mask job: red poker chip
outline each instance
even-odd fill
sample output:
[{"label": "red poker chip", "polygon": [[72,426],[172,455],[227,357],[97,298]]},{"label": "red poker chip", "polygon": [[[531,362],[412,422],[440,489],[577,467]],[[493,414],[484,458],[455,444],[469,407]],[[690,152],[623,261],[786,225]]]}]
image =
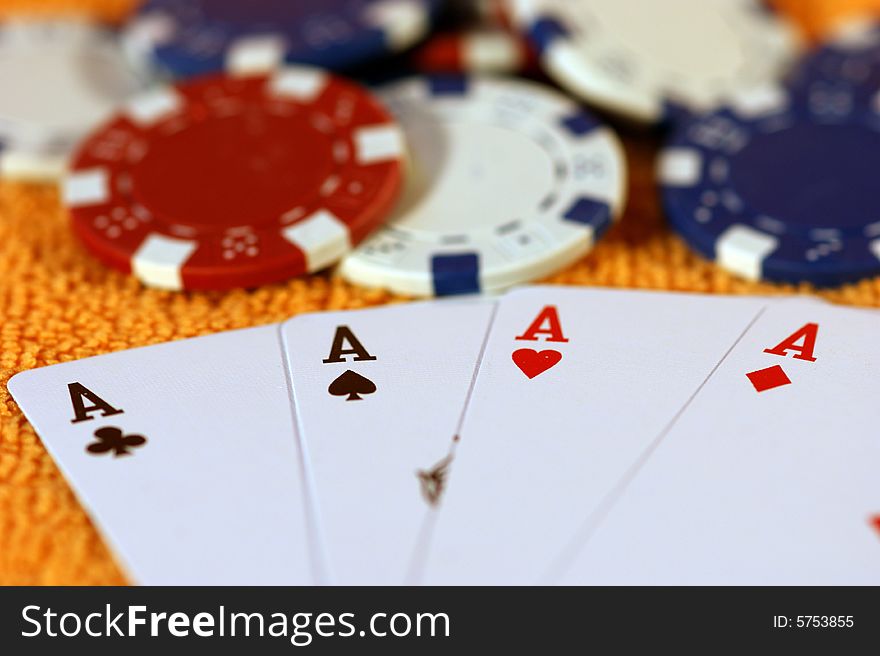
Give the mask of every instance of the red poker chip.
[{"label": "red poker chip", "polygon": [[109,266],[134,275],[147,285],[167,289],[212,290],[257,286],[320,270],[334,263],[384,221],[401,190],[403,136],[391,114],[363,88],[317,69],[293,66],[254,76],[219,75],[155,90],[135,99],[88,138],[75,154],[63,193],[76,232],[88,249]]}]

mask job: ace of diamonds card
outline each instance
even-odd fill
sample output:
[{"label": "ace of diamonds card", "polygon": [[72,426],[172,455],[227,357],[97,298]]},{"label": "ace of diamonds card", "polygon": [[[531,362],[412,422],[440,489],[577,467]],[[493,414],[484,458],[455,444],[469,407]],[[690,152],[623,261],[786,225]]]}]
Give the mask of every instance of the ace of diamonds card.
[{"label": "ace of diamonds card", "polygon": [[762,312],[664,434],[653,454],[620,492],[561,579],[567,583],[630,584],[734,584],[847,585],[880,583],[880,350],[880,316],[874,311],[843,308],[806,299],[776,301]]}]

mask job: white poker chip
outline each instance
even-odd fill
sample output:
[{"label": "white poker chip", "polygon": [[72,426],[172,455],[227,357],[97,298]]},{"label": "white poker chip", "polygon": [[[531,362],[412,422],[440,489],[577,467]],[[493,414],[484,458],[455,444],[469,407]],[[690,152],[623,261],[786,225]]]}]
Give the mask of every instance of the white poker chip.
[{"label": "white poker chip", "polygon": [[780,79],[802,47],[794,28],[775,16],[757,0],[521,0],[509,0],[512,20],[531,37],[538,50],[543,67],[555,81],[582,99],[638,122],[658,122],[677,110],[706,111],[736,91]]},{"label": "white poker chip", "polygon": [[66,21],[12,21],[0,25],[0,139],[3,145],[0,155],[0,175],[7,178],[44,180],[58,178],[64,171],[68,155],[81,137],[98,124],[121,102],[129,98],[143,86],[142,80],[128,67],[113,35],[104,29],[86,22]]},{"label": "white poker chip", "polygon": [[569,99],[536,83],[504,78],[447,76],[407,78],[378,92],[404,129],[410,150],[410,169],[402,198],[388,223],[342,261],[340,272],[349,281],[414,296],[434,296],[497,291],[549,275],[586,254],[622,212],[626,180],[624,153],[615,134]]}]

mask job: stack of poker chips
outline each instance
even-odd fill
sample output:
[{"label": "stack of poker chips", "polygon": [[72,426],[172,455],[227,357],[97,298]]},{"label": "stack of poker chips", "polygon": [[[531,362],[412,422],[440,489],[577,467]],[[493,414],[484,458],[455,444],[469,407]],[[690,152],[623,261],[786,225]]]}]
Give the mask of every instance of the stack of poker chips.
[{"label": "stack of poker chips", "polygon": [[[5,178],[61,180],[73,230],[93,255],[151,286],[177,290],[249,288],[336,266],[349,281],[417,296],[494,292],[546,276],[587,255],[624,211],[627,167],[617,138],[604,119],[666,132],[657,172],[669,223],[695,250],[745,278],[835,285],[880,273],[880,238],[873,185],[877,148],[878,29],[870,24],[849,25],[822,48],[806,55],[791,26],[756,0],[668,0],[485,0],[476,4],[430,0],[301,0],[291,3],[214,0],[146,0],[119,33],[79,21],[15,21],[0,25],[0,80],[7,92],[0,101],[0,169]],[[363,85],[377,69],[394,80],[377,88]]]}]

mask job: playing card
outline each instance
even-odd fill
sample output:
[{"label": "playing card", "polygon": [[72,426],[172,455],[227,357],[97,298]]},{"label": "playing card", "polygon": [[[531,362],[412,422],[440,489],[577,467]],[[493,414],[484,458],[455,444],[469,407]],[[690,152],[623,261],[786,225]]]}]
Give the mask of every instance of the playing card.
[{"label": "playing card", "polygon": [[567,583],[652,584],[880,584],[880,438],[876,427],[880,421],[880,347],[880,314],[805,300],[786,300],[768,307],[724,360],[663,437],[650,460],[621,494],[561,580]]},{"label": "playing card", "polygon": [[23,372],[9,382],[10,391],[135,582],[145,584],[304,584],[314,582],[302,473],[277,326],[266,326],[131,350]]},{"label": "playing card", "polygon": [[694,393],[768,301],[761,299],[533,286],[507,295],[499,303],[452,461],[447,494],[438,511],[424,580],[429,583],[528,584],[543,581],[568,548],[577,543],[588,519]]},{"label": "playing card", "polygon": [[448,455],[495,305],[489,302],[434,302],[358,311],[301,315],[285,323],[282,330],[289,362],[298,426],[310,469],[315,508],[331,574],[327,582],[347,584],[399,584],[408,580],[428,512],[443,493]]}]

